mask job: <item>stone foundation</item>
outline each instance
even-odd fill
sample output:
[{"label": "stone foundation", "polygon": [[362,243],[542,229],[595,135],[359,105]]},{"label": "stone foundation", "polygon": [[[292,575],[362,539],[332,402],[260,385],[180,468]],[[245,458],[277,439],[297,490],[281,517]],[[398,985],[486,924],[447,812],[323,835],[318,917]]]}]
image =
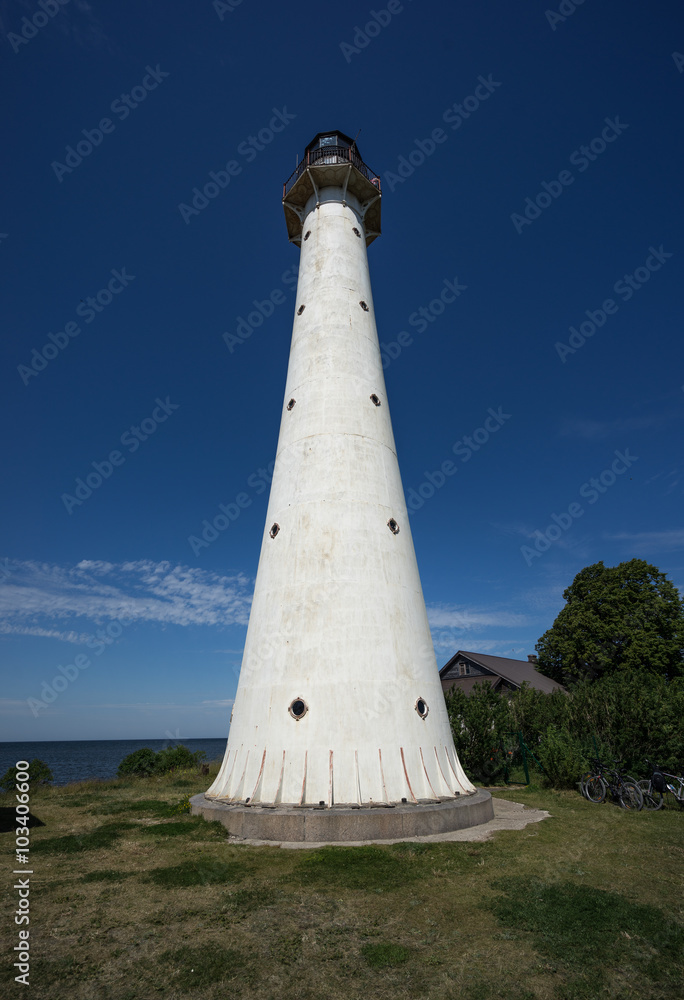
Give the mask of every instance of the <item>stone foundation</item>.
[{"label": "stone foundation", "polygon": [[351,807],[342,805],[329,807],[268,806],[235,804],[209,799],[202,793],[190,798],[191,813],[223,824],[231,835],[239,838],[289,843],[299,842],[326,843],[406,839],[444,833],[484,824],[495,817],[491,794],[481,789],[472,794],[444,801],[408,805]]}]

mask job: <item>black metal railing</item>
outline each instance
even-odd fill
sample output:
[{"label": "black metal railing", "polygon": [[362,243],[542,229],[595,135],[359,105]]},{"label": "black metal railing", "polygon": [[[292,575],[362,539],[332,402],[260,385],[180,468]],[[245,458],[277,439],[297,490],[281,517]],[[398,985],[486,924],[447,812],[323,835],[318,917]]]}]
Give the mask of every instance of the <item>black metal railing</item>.
[{"label": "black metal railing", "polygon": [[283,198],[285,196],[308,166],[351,162],[357,170],[380,190],[380,177],[364,163],[353,148],[342,146],[326,146],[321,148],[307,151],[306,155],[283,185]]}]

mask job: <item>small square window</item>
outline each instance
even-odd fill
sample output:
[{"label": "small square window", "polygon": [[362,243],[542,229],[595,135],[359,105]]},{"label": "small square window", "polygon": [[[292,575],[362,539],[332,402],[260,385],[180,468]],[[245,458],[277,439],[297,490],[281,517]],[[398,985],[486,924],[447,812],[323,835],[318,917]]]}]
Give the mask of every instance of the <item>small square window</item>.
[{"label": "small square window", "polygon": [[325,136],[321,138],[319,143],[320,147],[331,146],[337,145],[337,138],[336,134],[331,136]]}]

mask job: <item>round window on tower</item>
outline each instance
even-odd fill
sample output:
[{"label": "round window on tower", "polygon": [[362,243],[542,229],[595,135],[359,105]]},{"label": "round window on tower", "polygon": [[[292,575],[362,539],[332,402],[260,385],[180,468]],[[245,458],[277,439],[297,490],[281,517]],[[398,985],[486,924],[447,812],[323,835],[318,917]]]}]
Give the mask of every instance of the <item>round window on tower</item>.
[{"label": "round window on tower", "polygon": [[359,303],[359,304],[363,310],[363,311],[368,312],[369,308],[366,302],[362,300]]},{"label": "round window on tower", "polygon": [[423,719],[427,717],[429,710],[426,702],[420,697],[416,702],[415,709],[419,716]]},{"label": "round window on tower", "polygon": [[277,522],[272,525],[269,533],[271,538],[275,538],[280,531],[280,527]]},{"label": "round window on tower", "polygon": [[398,524],[395,519],[391,518],[387,523],[387,525],[390,529],[393,534],[398,534],[400,530]]},{"label": "round window on tower", "polygon": [[287,406],[287,410],[289,411],[293,409],[297,401],[293,398],[291,398],[288,403]]},{"label": "round window on tower", "polygon": [[359,239],[361,236],[361,234],[357,227],[353,227],[353,232]]},{"label": "round window on tower", "polygon": [[288,710],[290,715],[297,721],[301,720],[306,714],[308,710],[308,707],[305,701],[301,698],[296,698],[290,703]]},{"label": "round window on tower", "polygon": [[304,311],[306,307],[305,306],[303,303],[299,308],[297,312],[297,315],[301,315]]},{"label": "round window on tower", "polygon": [[374,405],[374,406],[378,407],[382,404],[377,394],[374,393],[370,395],[370,399]]},{"label": "round window on tower", "polygon": [[304,241],[308,240],[311,234],[311,232],[309,229],[304,236]]}]

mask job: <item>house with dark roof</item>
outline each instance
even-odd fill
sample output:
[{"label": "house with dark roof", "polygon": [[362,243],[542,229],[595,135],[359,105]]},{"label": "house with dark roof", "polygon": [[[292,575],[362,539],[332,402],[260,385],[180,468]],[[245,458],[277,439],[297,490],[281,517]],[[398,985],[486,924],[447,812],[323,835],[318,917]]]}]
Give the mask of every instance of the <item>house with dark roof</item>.
[{"label": "house with dark roof", "polygon": [[524,681],[532,688],[548,693],[558,689],[565,692],[565,688],[557,682],[540,673],[535,667],[537,657],[529,654],[527,661],[473,652],[459,651],[440,669],[440,678],[444,692],[459,687],[468,695],[476,683],[487,683],[495,690],[505,694],[519,689]]}]

